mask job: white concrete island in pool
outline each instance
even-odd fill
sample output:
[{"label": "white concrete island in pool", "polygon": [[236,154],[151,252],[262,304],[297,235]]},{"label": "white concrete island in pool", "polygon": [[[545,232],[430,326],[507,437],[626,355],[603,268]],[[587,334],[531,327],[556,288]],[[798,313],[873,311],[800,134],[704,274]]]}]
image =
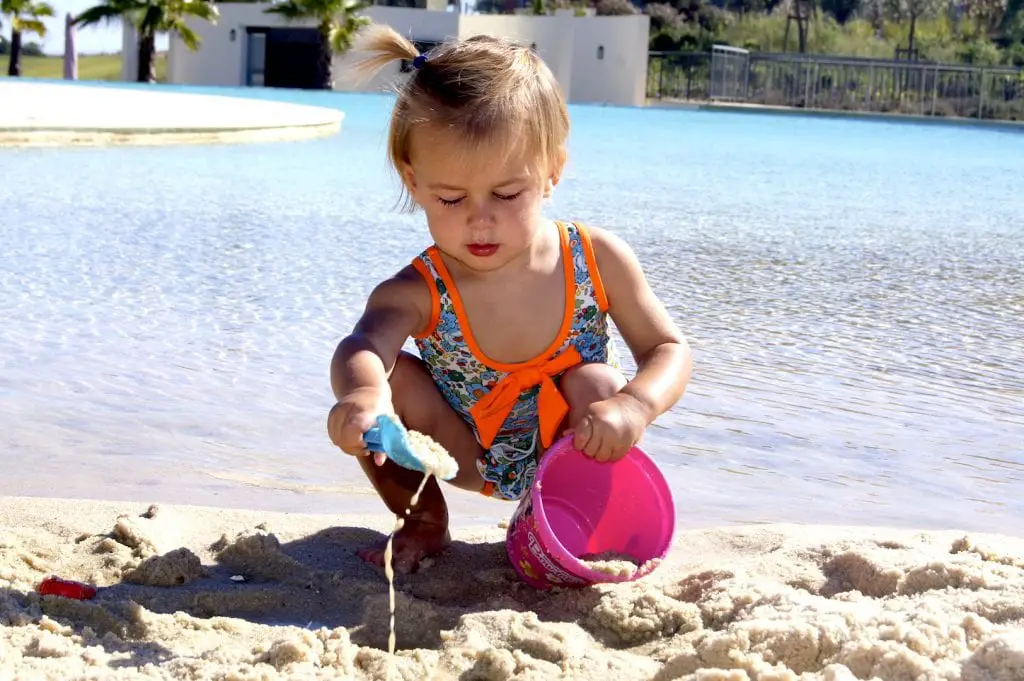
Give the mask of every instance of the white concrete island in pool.
[{"label": "white concrete island in pool", "polygon": [[0,146],[47,146],[68,145],[218,143],[260,142],[304,139],[331,135],[339,132],[344,114],[340,110],[236,97],[166,91],[157,86],[150,88],[125,88],[0,80]]}]

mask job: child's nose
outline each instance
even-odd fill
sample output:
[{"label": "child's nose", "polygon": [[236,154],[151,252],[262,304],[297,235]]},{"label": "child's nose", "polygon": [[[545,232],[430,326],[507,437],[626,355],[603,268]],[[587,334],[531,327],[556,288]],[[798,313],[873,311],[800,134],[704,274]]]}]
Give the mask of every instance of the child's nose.
[{"label": "child's nose", "polygon": [[468,217],[470,227],[487,227],[494,224],[494,212],[493,207],[489,201],[474,201],[471,205]]}]

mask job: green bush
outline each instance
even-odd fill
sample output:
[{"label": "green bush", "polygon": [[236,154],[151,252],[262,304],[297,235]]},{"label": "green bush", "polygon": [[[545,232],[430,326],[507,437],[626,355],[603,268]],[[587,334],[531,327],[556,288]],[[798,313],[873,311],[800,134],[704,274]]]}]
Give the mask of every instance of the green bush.
[{"label": "green bush", "polygon": [[961,62],[978,66],[991,66],[1002,63],[1003,59],[1003,55],[996,45],[989,41],[983,40],[972,40],[972,41],[962,44],[957,51],[957,59]]},{"label": "green bush", "polygon": [[[787,42],[787,9],[779,5],[755,0],[671,0],[648,5],[646,11],[651,17],[650,48],[657,51],[709,50],[713,44],[725,44],[763,52],[795,52],[798,48],[798,32],[795,20],[790,22]],[[808,53],[879,59],[895,59],[898,48],[908,45],[909,21],[895,21],[880,10],[883,5],[867,0],[831,0],[821,6],[808,24],[807,49]],[[952,63],[1024,65],[1024,12],[1024,8],[1002,22],[1002,28],[990,36],[984,28],[980,33],[976,22],[968,19],[955,20],[948,10],[919,18],[915,26],[915,46],[919,60]],[[629,0],[602,0],[598,7],[616,5]],[[754,6],[775,6],[770,12],[758,11]],[[826,6],[845,20],[841,24],[833,14],[821,8]]]}]

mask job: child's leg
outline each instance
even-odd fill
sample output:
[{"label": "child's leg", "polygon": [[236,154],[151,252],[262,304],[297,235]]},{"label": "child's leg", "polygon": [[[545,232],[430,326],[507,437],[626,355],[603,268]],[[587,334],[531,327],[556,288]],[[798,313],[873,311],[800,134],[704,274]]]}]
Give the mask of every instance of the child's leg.
[{"label": "child's leg", "polygon": [[592,404],[615,396],[627,382],[621,372],[608,364],[600,363],[585,363],[569,369],[560,379],[560,389],[569,406],[569,412],[563,424],[563,430],[575,427],[586,413],[587,408]]},{"label": "child's leg", "polygon": [[[395,411],[407,428],[427,434],[444,447],[459,463],[459,472],[451,483],[460,488],[480,492],[484,486],[475,462],[484,454],[469,426],[446,402],[421,361],[413,355],[402,352],[389,379]],[[394,536],[393,549],[396,571],[406,572],[414,570],[423,558],[443,550],[450,542],[447,505],[437,480],[433,478],[426,484],[415,508],[406,516],[411,498],[423,480],[423,474],[403,468],[389,460],[378,467],[370,456],[356,457],[372,484],[390,511],[405,518],[405,526]],[[358,555],[369,562],[382,566],[386,543],[358,551]]]}]

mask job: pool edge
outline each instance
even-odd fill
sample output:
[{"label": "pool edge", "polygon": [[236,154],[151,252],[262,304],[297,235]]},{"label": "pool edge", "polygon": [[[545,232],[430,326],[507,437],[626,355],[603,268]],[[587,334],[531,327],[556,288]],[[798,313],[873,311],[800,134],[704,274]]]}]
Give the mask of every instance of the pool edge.
[{"label": "pool edge", "polygon": [[1014,131],[1024,132],[1024,122],[1006,119],[987,119],[881,112],[792,107],[739,103],[648,99],[644,108],[657,109],[673,109],[693,111],[754,114],[759,115],[809,117],[867,121],[889,123],[907,123]]}]

